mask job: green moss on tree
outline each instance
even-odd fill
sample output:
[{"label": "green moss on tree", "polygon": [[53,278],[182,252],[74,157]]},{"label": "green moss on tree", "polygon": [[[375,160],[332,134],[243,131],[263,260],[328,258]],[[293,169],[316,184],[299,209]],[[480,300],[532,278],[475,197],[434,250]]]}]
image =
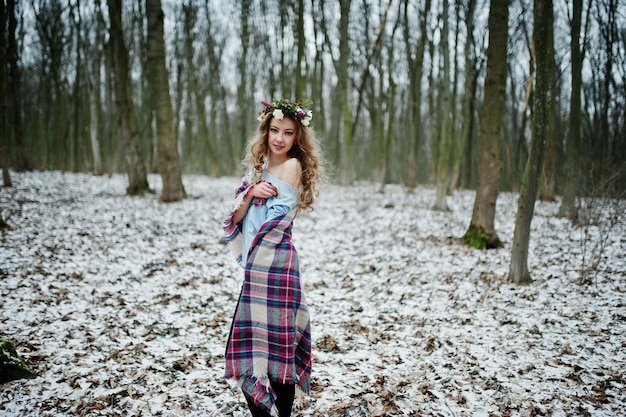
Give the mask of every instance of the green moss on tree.
[{"label": "green moss on tree", "polygon": [[35,372],[30,368],[22,358],[18,356],[14,345],[10,340],[0,339],[0,383],[2,384],[14,380],[24,378],[32,378],[36,376]]},{"label": "green moss on tree", "polygon": [[488,239],[487,235],[482,227],[479,227],[472,224],[466,232],[463,238],[464,243],[469,246],[478,249],[485,249],[487,246]]}]

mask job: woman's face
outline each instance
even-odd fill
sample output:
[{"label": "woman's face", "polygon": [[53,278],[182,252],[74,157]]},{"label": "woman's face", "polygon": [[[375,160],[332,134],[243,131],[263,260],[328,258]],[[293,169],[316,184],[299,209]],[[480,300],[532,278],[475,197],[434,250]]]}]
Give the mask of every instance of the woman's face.
[{"label": "woman's face", "polygon": [[296,135],[296,124],[290,117],[285,117],[281,120],[274,118],[270,121],[268,136],[268,146],[271,153],[277,156],[286,156],[291,149],[295,141]]}]

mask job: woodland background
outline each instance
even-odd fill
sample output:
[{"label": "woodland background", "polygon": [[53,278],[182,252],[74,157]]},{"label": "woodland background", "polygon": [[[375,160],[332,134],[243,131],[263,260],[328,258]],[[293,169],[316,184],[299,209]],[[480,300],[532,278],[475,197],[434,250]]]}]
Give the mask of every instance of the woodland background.
[{"label": "woodland background", "polygon": [[[437,160],[443,160],[452,176],[450,188],[476,186],[478,119],[484,96],[489,2],[484,0],[350,0],[280,1],[240,0],[229,2],[187,0],[163,2],[167,72],[175,129],[183,172],[216,175],[235,175],[246,139],[254,132],[261,99],[310,97],[314,101],[315,127],[339,180],[361,178],[408,184],[435,182]],[[145,1],[120,2],[122,19],[120,32],[111,31],[107,3],[93,0],[3,0],[4,116],[8,135],[3,134],[5,164],[18,169],[56,169],[72,171],[115,172],[124,171],[124,150],[118,125],[114,88],[115,34],[122,34],[128,53],[128,72],[141,161],[151,173],[157,171],[154,102],[148,80],[149,68],[147,14]],[[553,101],[542,191],[547,198],[562,189],[571,145],[571,87],[581,90],[580,123],[583,144],[575,149],[584,156],[585,178],[597,182],[626,158],[626,9],[620,0],[554,1]],[[528,94],[532,73],[533,3],[528,0],[510,0],[508,21],[499,21],[498,36],[508,36],[504,111],[499,147],[502,163],[502,189],[517,191],[529,151],[531,106]],[[578,41],[583,65],[580,80],[572,80],[572,31],[574,7],[583,13]],[[445,158],[438,158],[439,142],[446,142]]]},{"label": "woodland background", "polygon": [[523,266],[535,198],[562,201],[559,215],[577,220],[584,196],[622,198],[626,187],[626,10],[620,0],[517,0],[488,2],[481,0],[314,0],[165,1],[3,0],[1,14],[3,34],[1,157],[4,186],[10,185],[10,170],[90,171],[97,175],[127,171],[129,195],[152,190],[146,174],[157,172],[163,177],[162,201],[177,201],[185,196],[182,174],[237,175],[247,139],[254,133],[261,100],[281,97],[313,99],[314,127],[321,140],[333,181],[349,184],[356,180],[403,184],[410,192],[419,184],[436,184],[435,209],[447,210],[447,196],[458,188],[477,189],[475,208],[465,242],[478,247],[501,247],[493,222],[499,191],[521,192],[514,248],[520,248]]},{"label": "woodland background", "polygon": [[[0,159],[3,182],[0,191],[0,308],[3,336],[12,339],[41,377],[5,385],[0,409],[11,415],[101,414],[162,415],[179,410],[240,416],[246,412],[238,394],[220,379],[223,342],[240,284],[237,267],[226,263],[219,225],[241,172],[239,164],[248,138],[255,132],[261,99],[306,97],[313,100],[313,125],[321,141],[333,183],[325,186],[315,211],[301,215],[303,262],[316,319],[316,389],[303,415],[521,415],[613,415],[624,408],[624,260],[626,201],[626,10],[623,0],[275,0],[191,1],[1,0]],[[466,245],[505,250],[475,251]]]}]

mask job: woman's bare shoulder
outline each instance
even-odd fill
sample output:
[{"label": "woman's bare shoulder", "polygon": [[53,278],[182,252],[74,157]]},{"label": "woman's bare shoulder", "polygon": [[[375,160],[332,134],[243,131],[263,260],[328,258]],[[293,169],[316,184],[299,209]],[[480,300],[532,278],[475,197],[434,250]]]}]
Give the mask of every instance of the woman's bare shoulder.
[{"label": "woman's bare shoulder", "polygon": [[300,161],[296,158],[291,158],[284,162],[284,165],[281,171],[279,179],[282,181],[289,183],[297,187],[300,185],[300,178],[302,169]]}]

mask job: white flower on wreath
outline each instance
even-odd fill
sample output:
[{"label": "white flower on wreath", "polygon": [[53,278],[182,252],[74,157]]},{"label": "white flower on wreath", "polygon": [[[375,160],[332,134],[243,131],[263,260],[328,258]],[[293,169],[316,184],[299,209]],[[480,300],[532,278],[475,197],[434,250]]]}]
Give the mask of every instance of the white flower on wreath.
[{"label": "white flower on wreath", "polygon": [[306,114],[306,115],[302,120],[301,122],[304,127],[309,126],[310,122],[312,118],[313,114],[312,110],[305,110]]},{"label": "white flower on wreath", "polygon": [[276,120],[281,120],[284,118],[284,114],[282,110],[280,109],[275,109],[272,114],[274,118],[278,119]]}]

